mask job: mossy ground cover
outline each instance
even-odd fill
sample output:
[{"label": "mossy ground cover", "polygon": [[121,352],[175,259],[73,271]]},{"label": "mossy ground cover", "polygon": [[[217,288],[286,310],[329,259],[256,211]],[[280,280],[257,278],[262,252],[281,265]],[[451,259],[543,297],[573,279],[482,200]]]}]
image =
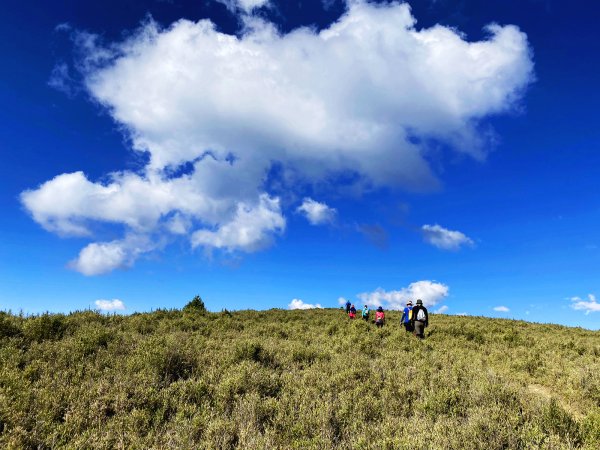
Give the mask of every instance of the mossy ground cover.
[{"label": "mossy ground cover", "polygon": [[389,312],[383,330],[359,320],[349,321],[341,310],[204,312],[191,309],[107,317],[93,312],[26,317],[0,313],[0,448],[195,448],[302,449],[309,448],[400,449],[600,448],[600,333],[581,329],[484,318],[434,315],[425,341],[419,341],[399,327],[399,313]]}]

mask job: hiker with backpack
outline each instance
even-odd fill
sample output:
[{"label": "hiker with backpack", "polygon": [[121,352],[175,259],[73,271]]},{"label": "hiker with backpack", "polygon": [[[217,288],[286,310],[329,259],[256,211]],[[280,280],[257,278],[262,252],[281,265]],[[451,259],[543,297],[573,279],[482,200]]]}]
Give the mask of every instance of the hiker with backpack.
[{"label": "hiker with backpack", "polygon": [[408,332],[413,332],[414,330],[412,322],[412,312],[413,306],[412,301],[409,300],[406,305],[406,306],[403,311],[403,313],[401,319],[401,324],[406,328],[404,329]]},{"label": "hiker with backpack", "polygon": [[425,336],[424,333],[425,329],[428,325],[428,313],[427,309],[423,305],[421,298],[416,301],[416,306],[411,310],[412,316],[412,322],[414,329],[414,335],[423,340]]},{"label": "hiker with backpack", "polygon": [[385,320],[385,315],[381,306],[379,306],[376,311],[375,319],[375,323],[378,328],[383,327]]},{"label": "hiker with backpack", "polygon": [[356,309],[354,305],[351,305],[351,307],[349,311],[348,315],[350,319],[354,319],[356,316]]},{"label": "hiker with backpack", "polygon": [[350,301],[347,301],[345,305],[346,314],[349,314],[350,313],[351,305]]},{"label": "hiker with backpack", "polygon": [[368,322],[370,313],[370,311],[367,305],[364,305],[362,312],[362,316],[363,320],[364,320]]}]

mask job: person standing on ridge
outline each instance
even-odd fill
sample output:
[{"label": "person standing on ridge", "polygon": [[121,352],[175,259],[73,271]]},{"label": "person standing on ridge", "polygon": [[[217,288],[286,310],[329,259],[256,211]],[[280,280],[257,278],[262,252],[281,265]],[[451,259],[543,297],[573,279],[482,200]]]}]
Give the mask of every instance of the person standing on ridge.
[{"label": "person standing on ridge", "polygon": [[421,298],[416,301],[416,306],[412,310],[412,321],[414,329],[414,335],[423,340],[425,336],[424,333],[425,329],[428,325],[428,313],[427,309],[423,305]]},{"label": "person standing on ridge", "polygon": [[401,324],[404,326],[406,331],[409,332],[413,332],[414,330],[412,322],[412,312],[413,306],[412,301],[409,300],[407,303],[405,308],[404,308],[401,320]]},{"label": "person standing on ridge", "polygon": [[368,323],[370,312],[370,311],[367,305],[364,305],[364,307],[362,311],[362,316],[363,320],[367,321]]},{"label": "person standing on ridge", "polygon": [[381,306],[380,305],[377,309],[375,319],[375,323],[377,327],[383,327],[385,320],[385,315]]},{"label": "person standing on ridge", "polygon": [[350,313],[351,305],[350,301],[347,301],[345,305],[346,314],[349,314]]},{"label": "person standing on ridge", "polygon": [[354,305],[351,305],[351,307],[349,311],[348,315],[350,319],[354,319],[356,316],[356,309]]}]

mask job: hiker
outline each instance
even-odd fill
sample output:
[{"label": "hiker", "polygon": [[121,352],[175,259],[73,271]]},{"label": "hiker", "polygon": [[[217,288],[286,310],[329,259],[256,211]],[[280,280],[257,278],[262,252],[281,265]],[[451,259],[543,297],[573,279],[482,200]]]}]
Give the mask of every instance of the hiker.
[{"label": "hiker", "polygon": [[377,307],[375,323],[377,327],[383,327],[385,320],[385,315],[381,306]]},{"label": "hiker", "polygon": [[428,313],[427,309],[423,305],[421,298],[416,301],[416,306],[412,310],[412,322],[414,329],[414,335],[421,339],[424,339],[424,331],[428,324]]},{"label": "hiker", "polygon": [[403,313],[401,319],[401,324],[406,328],[404,329],[408,332],[413,332],[414,330],[412,322],[412,313],[413,305],[412,301],[409,300],[406,305],[406,306],[403,311]]},{"label": "hiker", "polygon": [[364,307],[362,311],[362,316],[363,320],[367,321],[368,323],[370,312],[370,311],[367,305],[364,305]]},{"label": "hiker", "polygon": [[354,319],[356,316],[356,309],[354,305],[351,305],[351,307],[349,311],[348,315],[350,319]]},{"label": "hiker", "polygon": [[350,301],[347,301],[345,305],[345,309],[347,314],[349,314],[351,308],[351,304]]}]

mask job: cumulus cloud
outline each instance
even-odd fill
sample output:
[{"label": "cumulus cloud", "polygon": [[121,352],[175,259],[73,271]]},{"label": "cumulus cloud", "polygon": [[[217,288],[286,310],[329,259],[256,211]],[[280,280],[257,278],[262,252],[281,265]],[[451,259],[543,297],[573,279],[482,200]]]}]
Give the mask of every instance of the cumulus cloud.
[{"label": "cumulus cloud", "polygon": [[[125,133],[134,150],[148,156],[148,163],[140,172],[124,171],[107,174],[99,180],[90,180],[83,172],[63,173],[21,194],[21,201],[36,222],[53,233],[95,238],[94,224],[107,223],[124,227],[124,234],[188,239],[191,246],[245,252],[263,249],[285,229],[285,213],[277,195],[269,190],[269,178],[281,173],[278,185],[289,192],[344,176],[359,189],[390,188],[427,189],[438,182],[424,156],[428,142],[437,141],[479,159],[485,156],[486,136],[478,131],[481,119],[513,109],[533,76],[533,65],[526,35],[514,26],[489,25],[486,39],[469,43],[459,31],[439,25],[417,30],[408,4],[394,3],[378,5],[351,1],[345,14],[324,30],[302,28],[283,34],[275,25],[250,14],[243,14],[244,30],[239,36],[222,33],[209,19],[196,22],[181,19],[164,29],[150,19],[122,41],[101,45],[99,36],[80,32],[75,35],[83,84],[94,101],[101,104]],[[152,245],[120,252],[112,241],[91,243],[73,266],[91,274],[129,265]],[[235,8],[248,11],[265,4],[262,0],[238,0]],[[56,80],[63,80],[69,73],[59,64]],[[93,261],[96,269],[91,269],[82,261]]]},{"label": "cumulus cloud", "polygon": [[91,243],[81,250],[78,258],[70,263],[71,267],[85,275],[96,275],[109,272],[115,269],[126,265],[127,254],[121,246],[119,241],[104,243]]},{"label": "cumulus cloud", "polygon": [[508,312],[511,310],[508,307],[504,306],[497,306],[493,308],[494,311],[501,312]]},{"label": "cumulus cloud", "polygon": [[448,295],[449,287],[441,283],[427,280],[424,280],[411,283],[408,287],[401,288],[400,290],[386,291],[381,288],[377,288],[374,292],[357,294],[364,303],[372,305],[385,305],[389,309],[400,309],[404,308],[408,300],[412,300],[414,304],[416,299],[422,299],[425,306],[428,307],[433,306],[441,302]]},{"label": "cumulus cloud", "polygon": [[317,308],[320,309],[323,307],[319,304],[313,304],[305,303],[303,300],[299,299],[293,299],[288,305],[288,309],[292,310],[297,309],[313,309]]},{"label": "cumulus cloud", "polygon": [[260,202],[258,206],[254,207],[239,203],[236,214],[231,221],[221,226],[216,231],[204,230],[196,231],[191,238],[193,248],[200,245],[207,247],[219,248],[231,251],[240,249],[251,252],[266,247],[271,243],[271,233],[283,231],[286,222],[280,211],[279,199],[274,199],[264,194],[260,196]]},{"label": "cumulus cloud", "polygon": [[462,246],[469,245],[473,245],[473,241],[460,231],[454,231],[444,228],[437,224],[433,225],[426,225],[428,224],[422,226],[421,230],[425,241],[430,244],[441,249],[448,250],[458,250]]},{"label": "cumulus cloud", "polygon": [[338,300],[338,304],[344,306],[347,302],[348,300],[347,299],[343,297],[339,297]]},{"label": "cumulus cloud", "polygon": [[442,314],[446,312],[449,308],[447,305],[444,305],[437,309],[438,310],[432,311],[436,314]]},{"label": "cumulus cloud", "polygon": [[336,216],[336,209],[329,207],[326,203],[321,203],[310,198],[304,198],[303,202],[297,209],[297,211],[303,214],[312,225],[318,225],[332,223]]},{"label": "cumulus cloud", "polygon": [[131,267],[139,255],[156,248],[156,244],[143,235],[129,235],[123,239],[109,242],[90,243],[80,251],[79,256],[68,264],[71,268],[87,276],[98,275],[107,273],[119,268]]},{"label": "cumulus cloud", "polygon": [[592,294],[588,294],[588,298],[589,299],[585,300],[579,297],[572,297],[570,300],[574,303],[571,303],[571,308],[578,310],[584,310],[586,315],[592,312],[596,312],[600,311],[600,303],[598,303],[596,297]]},{"label": "cumulus cloud", "polygon": [[100,299],[95,301],[96,308],[102,311],[111,311],[124,310],[126,309],[124,304],[121,300],[117,299],[109,300],[104,300]]}]

